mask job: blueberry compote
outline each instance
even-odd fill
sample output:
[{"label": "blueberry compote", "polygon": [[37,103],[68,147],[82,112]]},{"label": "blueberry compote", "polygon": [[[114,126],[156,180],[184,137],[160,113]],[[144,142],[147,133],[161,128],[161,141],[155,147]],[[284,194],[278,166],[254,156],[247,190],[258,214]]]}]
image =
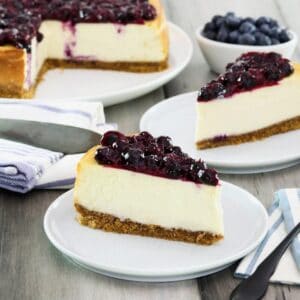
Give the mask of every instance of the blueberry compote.
[{"label": "blueberry compote", "polygon": [[23,48],[30,52],[30,45],[33,37],[37,37],[37,41],[41,41],[43,37],[38,31],[41,23],[44,19],[58,20],[75,24],[80,22],[103,23],[108,22],[122,24],[133,23],[138,24],[142,24],[146,21],[153,20],[156,16],[156,9],[146,0],[0,0],[0,45],[13,45],[19,48]]},{"label": "blueberry compote", "polygon": [[203,102],[218,98],[222,98],[232,96],[233,94],[254,89],[260,87],[273,85],[283,78],[288,76],[293,73],[293,68],[288,59],[283,58],[280,54],[272,52],[267,53],[249,52],[241,56],[233,63],[228,64],[226,68],[226,72],[218,77],[216,80],[213,80],[201,89],[198,96],[198,101]]},{"label": "blueberry compote", "polygon": [[140,134],[132,136],[127,136],[115,131],[110,131],[105,134],[101,141],[101,147],[96,151],[95,158],[98,163],[114,167],[131,170],[152,175],[174,179],[178,179],[216,186],[219,181],[217,173],[214,169],[208,169],[203,161],[190,158],[187,154],[183,153],[180,147],[173,146],[169,137],[163,136],[155,138],[147,132],[141,132]]}]

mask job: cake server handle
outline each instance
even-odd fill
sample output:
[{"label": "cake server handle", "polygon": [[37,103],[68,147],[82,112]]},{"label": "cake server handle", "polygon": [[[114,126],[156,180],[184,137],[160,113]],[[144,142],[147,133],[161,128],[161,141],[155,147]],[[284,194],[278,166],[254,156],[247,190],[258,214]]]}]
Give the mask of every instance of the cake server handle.
[{"label": "cake server handle", "polygon": [[235,288],[231,294],[230,299],[233,300],[257,300],[262,298],[265,294],[267,290],[270,277],[271,277],[275,270],[282,256],[294,238],[299,234],[300,230],[300,222],[295,227],[287,236],[272,252],[259,266],[253,274],[243,281]]}]

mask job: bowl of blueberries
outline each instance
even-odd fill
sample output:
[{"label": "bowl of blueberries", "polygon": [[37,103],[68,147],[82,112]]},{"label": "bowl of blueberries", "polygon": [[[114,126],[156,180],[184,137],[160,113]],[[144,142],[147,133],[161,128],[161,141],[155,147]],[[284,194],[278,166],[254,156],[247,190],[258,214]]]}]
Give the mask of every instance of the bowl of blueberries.
[{"label": "bowl of blueberries", "polygon": [[228,12],[225,16],[215,15],[210,21],[206,23],[204,27],[201,27],[196,30],[196,38],[205,58],[210,66],[211,70],[217,73],[223,73],[227,64],[233,61],[242,54],[248,52],[276,52],[287,58],[291,58],[297,44],[297,37],[295,33],[280,26],[277,21],[271,18],[262,16],[256,19],[249,17],[244,18],[236,16],[235,12]]}]

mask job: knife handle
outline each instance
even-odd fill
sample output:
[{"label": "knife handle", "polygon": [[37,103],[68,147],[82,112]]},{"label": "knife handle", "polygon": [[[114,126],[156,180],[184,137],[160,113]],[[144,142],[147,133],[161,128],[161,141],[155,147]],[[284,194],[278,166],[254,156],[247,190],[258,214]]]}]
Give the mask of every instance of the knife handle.
[{"label": "knife handle", "polygon": [[290,244],[300,231],[300,222],[295,227],[287,236],[272,252],[259,266],[254,273],[245,280],[240,283],[233,291],[230,298],[232,300],[257,300],[262,298],[265,294],[267,290],[270,277],[271,277],[275,270],[282,256]]}]

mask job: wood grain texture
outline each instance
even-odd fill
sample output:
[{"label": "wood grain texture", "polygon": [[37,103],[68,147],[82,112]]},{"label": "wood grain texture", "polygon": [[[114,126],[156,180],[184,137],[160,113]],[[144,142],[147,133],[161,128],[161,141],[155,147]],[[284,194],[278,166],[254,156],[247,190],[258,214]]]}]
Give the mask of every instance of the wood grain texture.
[{"label": "wood grain texture", "polygon": [[[122,299],[126,300],[144,299],[148,300],[173,299],[191,299],[218,300],[228,299],[230,293],[239,281],[232,276],[235,266],[204,278],[174,283],[152,284],[127,282],[106,277],[76,267],[62,256],[49,242],[44,234],[42,225],[44,213],[52,201],[64,191],[34,191],[24,196],[1,190],[0,195],[0,299],[52,299]],[[127,133],[137,132],[139,128],[139,120],[143,113],[154,104],[165,98],[185,92],[196,90],[203,84],[215,76],[209,69],[194,39],[194,33],[197,27],[203,24],[215,14],[223,14],[229,10],[243,16],[254,16],[267,15],[277,19],[286,26],[290,27],[300,35],[300,0],[254,0],[250,1],[232,0],[163,0],[169,20],[180,26],[191,37],[194,47],[194,51],[191,63],[178,77],[165,86],[147,95],[126,103],[113,106],[106,109],[106,115],[109,122],[115,122],[119,124],[119,129]],[[267,207],[272,201],[273,192],[281,188],[292,187],[300,187],[300,165],[281,171],[251,175],[221,175],[221,178],[243,187],[260,199]],[[288,286],[271,285],[265,299],[270,300],[279,299],[300,299],[300,288]],[[294,58],[300,61],[300,50],[299,45]]]}]

